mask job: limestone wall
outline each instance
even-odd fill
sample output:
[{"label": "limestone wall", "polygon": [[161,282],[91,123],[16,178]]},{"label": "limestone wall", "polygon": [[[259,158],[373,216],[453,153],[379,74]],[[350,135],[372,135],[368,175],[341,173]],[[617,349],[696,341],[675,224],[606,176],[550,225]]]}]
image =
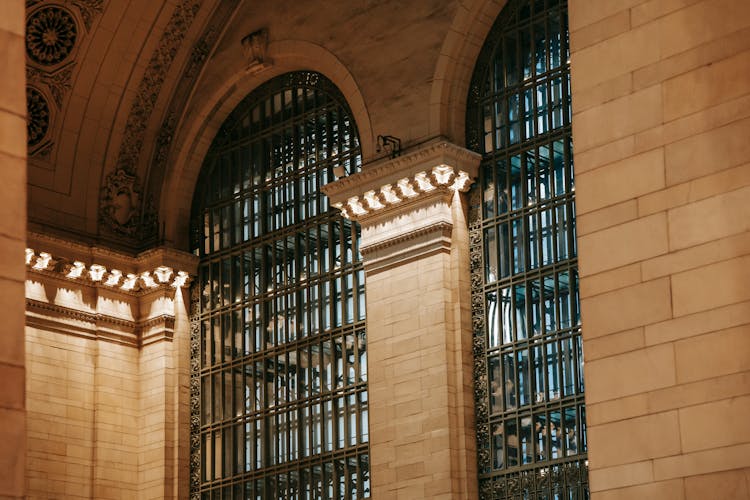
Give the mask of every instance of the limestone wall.
[{"label": "limestone wall", "polygon": [[180,288],[174,272],[160,274],[145,270],[171,262],[175,269],[192,269],[192,256],[170,251],[155,251],[136,259],[34,234],[27,255],[26,304],[26,387],[28,462],[26,476],[28,498],[70,498],[133,499],[186,498],[188,489],[189,429],[188,387],[189,333],[186,291]]},{"label": "limestone wall", "polygon": [[750,286],[750,140],[750,3],[736,0],[688,1],[639,0],[601,1],[571,0],[570,9],[573,116],[583,327],[591,489],[595,500],[665,498],[676,499],[747,498],[750,461]]},{"label": "limestone wall", "polygon": [[2,175],[0,186],[0,292],[0,308],[3,312],[0,330],[0,444],[0,498],[22,498],[24,494],[25,440],[24,352],[23,335],[23,286],[25,271],[23,261],[26,232],[26,128],[24,53],[24,2],[20,0],[7,0],[0,4],[0,63],[4,74],[0,81],[0,171]]}]

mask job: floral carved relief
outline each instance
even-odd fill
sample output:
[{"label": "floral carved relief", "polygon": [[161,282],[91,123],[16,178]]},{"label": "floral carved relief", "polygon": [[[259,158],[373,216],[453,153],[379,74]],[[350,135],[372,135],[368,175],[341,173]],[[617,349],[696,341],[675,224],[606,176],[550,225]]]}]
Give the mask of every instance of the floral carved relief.
[{"label": "floral carved relief", "polygon": [[29,148],[40,144],[47,134],[50,122],[50,113],[49,106],[45,97],[39,90],[33,87],[26,87],[27,111],[27,144]]},{"label": "floral carved relief", "polygon": [[41,65],[50,66],[58,64],[69,56],[75,44],[79,32],[73,16],[69,11],[58,6],[47,6],[36,10],[28,18],[26,24],[26,46],[28,58]]}]

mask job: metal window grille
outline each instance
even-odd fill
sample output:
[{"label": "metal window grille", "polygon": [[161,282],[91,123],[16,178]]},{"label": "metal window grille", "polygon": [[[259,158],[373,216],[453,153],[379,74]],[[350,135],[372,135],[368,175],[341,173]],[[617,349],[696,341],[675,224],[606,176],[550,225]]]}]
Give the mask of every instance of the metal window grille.
[{"label": "metal window grille", "polygon": [[193,250],[200,258],[199,277],[192,290],[191,387],[191,496],[195,499],[350,499],[370,497],[368,431],[367,360],[365,321],[364,275],[359,248],[359,228],[330,206],[319,188],[333,179],[333,167],[342,166],[352,173],[362,166],[357,129],[341,93],[322,75],[307,71],[285,74],[264,84],[242,101],[221,126],[204,161],[193,204],[191,233]]},{"label": "metal window grille", "polygon": [[570,91],[567,7],[565,0],[510,0],[493,26],[476,65],[468,98],[467,145],[483,155],[478,182],[471,191],[470,232],[475,388],[480,496],[487,499],[588,499],[583,363],[579,310]]}]

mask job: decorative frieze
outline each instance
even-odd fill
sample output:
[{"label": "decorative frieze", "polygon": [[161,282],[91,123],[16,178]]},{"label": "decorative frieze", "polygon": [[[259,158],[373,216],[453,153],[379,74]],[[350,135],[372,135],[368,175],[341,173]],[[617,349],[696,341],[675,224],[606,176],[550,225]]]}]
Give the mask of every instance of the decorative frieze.
[{"label": "decorative frieze", "polygon": [[379,161],[364,167],[362,172],[342,178],[323,187],[333,206],[339,208],[345,217],[359,222],[362,227],[362,239],[360,249],[365,259],[365,269],[371,274],[439,252],[450,252],[454,219],[452,204],[458,193],[467,191],[477,171],[480,156],[439,138],[398,157]]},{"label": "decorative frieze", "polygon": [[153,249],[135,256],[124,255],[107,249],[82,245],[43,235],[29,234],[29,243],[38,249],[27,248],[25,254],[27,270],[26,289],[27,325],[46,330],[138,347],[165,340],[170,341],[174,335],[177,310],[183,302],[181,289],[188,286],[195,271],[197,258],[191,254],[167,248]]},{"label": "decorative frieze", "polygon": [[332,205],[347,211],[344,215],[356,220],[374,211],[401,203],[435,191],[466,191],[476,174],[480,158],[478,154],[441,139],[437,139],[420,146],[418,149],[406,152],[395,158],[380,160],[365,166],[361,172],[341,178],[321,188],[331,201]]},{"label": "decorative frieze", "polygon": [[161,287],[169,286],[173,288],[182,288],[190,282],[190,276],[188,272],[181,270],[174,271],[171,267],[161,265],[150,270],[124,273],[120,270],[113,268],[108,270],[105,266],[96,263],[88,265],[78,260],[72,261],[63,257],[54,257],[48,252],[41,251],[37,252],[30,248],[26,248],[26,265],[31,272],[45,272],[60,278],[79,281],[83,284],[92,285],[101,284],[102,286],[133,294]]},{"label": "decorative frieze", "polygon": [[344,217],[355,220],[416,199],[423,195],[438,193],[448,194],[453,191],[465,192],[468,188],[472,181],[467,172],[462,170],[457,171],[451,166],[442,164],[433,167],[428,171],[421,171],[390,184],[386,184],[377,189],[367,191],[360,195],[351,197],[342,202],[336,202],[332,205],[340,209]]}]

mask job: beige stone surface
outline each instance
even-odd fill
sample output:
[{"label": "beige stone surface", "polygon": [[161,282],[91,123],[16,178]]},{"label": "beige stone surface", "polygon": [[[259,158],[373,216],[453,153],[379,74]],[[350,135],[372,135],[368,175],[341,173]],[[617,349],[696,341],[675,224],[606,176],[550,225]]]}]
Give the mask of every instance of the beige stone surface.
[{"label": "beige stone surface", "polygon": [[665,320],[671,317],[671,308],[670,285],[668,277],[626,287],[599,295],[581,299],[582,315],[582,322],[586,325],[583,330],[584,341],[593,338]]},{"label": "beige stone surface", "polygon": [[750,469],[746,468],[724,472],[696,476],[685,479],[685,484],[686,500],[699,500],[707,498],[718,498],[730,500],[741,500],[750,497]]},{"label": "beige stone surface", "polygon": [[[748,402],[747,327],[750,323],[748,209],[750,178],[750,2],[735,0],[570,0],[573,122],[583,325],[593,498],[748,498]],[[23,342],[24,249],[27,178],[30,222],[35,229],[64,236],[61,249],[81,242],[119,245],[102,233],[98,214],[101,184],[116,165],[139,89],[177,2],[110,2],[78,40],[70,89],[54,113],[50,135],[55,144],[50,158],[32,157],[27,174],[24,104],[24,2],[5,0],[0,1],[0,61],[11,77],[0,82],[0,268],[0,305],[4,313],[0,349],[0,443],[0,497],[83,498],[184,498],[187,485],[187,325],[183,300],[122,299],[89,286],[59,290],[66,279],[34,277],[28,285],[27,342]],[[407,151],[432,138],[463,144],[466,98],[477,54],[504,0],[343,2],[322,8],[319,3],[241,1],[206,56],[204,69],[190,88],[180,90],[183,74],[214,11],[229,2],[204,0],[153,97],[153,110],[141,116],[144,133],[134,165],[140,179],[150,179],[168,244],[187,249],[190,206],[197,175],[214,134],[236,104],[268,78],[299,68],[322,71],[341,89],[357,121],[365,161],[374,160],[377,134],[398,135]],[[463,205],[442,200],[440,220],[453,227],[418,240],[435,251],[425,256],[414,240],[380,250],[392,267],[368,275],[367,293],[370,345],[372,469],[377,498],[469,498],[476,497],[466,227]],[[260,75],[247,74],[239,39],[260,27],[268,27],[273,67]],[[164,172],[154,170],[152,159],[170,104],[182,90],[189,97],[179,111]],[[173,307],[175,327],[154,326],[148,345],[137,346],[140,306],[155,313]],[[410,230],[405,224],[384,225],[369,236],[386,240]],[[107,252],[80,253],[87,264]],[[421,214],[404,221],[412,225],[427,221]]]},{"label": "beige stone surface", "polygon": [[750,372],[746,360],[749,316],[748,269],[750,250],[747,205],[750,92],[748,81],[750,3],[727,0],[659,0],[592,3],[580,0],[571,3],[573,103],[580,96],[573,119],[579,217],[581,287],[592,498],[748,498],[746,474],[737,470],[748,466],[746,425],[749,415]]}]

